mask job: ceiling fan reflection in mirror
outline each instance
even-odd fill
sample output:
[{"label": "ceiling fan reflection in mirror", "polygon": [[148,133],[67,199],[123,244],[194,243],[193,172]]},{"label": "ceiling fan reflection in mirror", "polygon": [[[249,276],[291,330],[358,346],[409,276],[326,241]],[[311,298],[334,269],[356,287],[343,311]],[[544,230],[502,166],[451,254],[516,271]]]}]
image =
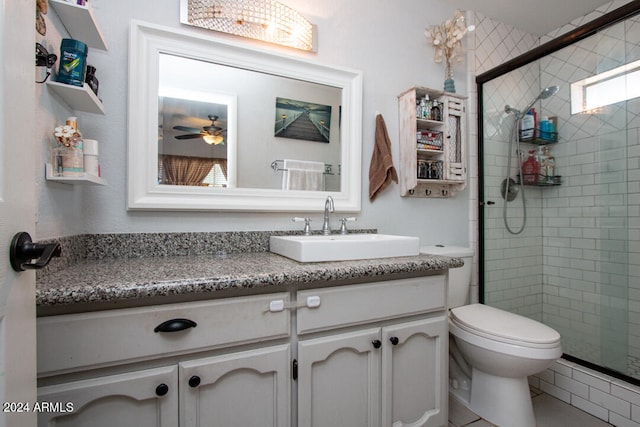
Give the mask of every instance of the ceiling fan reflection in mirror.
[{"label": "ceiling fan reflection in mirror", "polygon": [[211,120],[211,124],[204,126],[200,129],[191,127],[176,125],[172,129],[191,133],[175,136],[175,139],[181,140],[188,139],[202,138],[207,144],[214,145],[224,144],[224,138],[223,134],[227,130],[215,124],[218,120],[218,116],[212,115],[208,115],[208,119]]}]

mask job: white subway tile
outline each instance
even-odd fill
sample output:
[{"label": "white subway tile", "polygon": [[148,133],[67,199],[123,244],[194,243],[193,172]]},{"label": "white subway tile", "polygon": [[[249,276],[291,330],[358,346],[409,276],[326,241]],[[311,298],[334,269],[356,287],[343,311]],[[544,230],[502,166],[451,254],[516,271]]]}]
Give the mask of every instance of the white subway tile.
[{"label": "white subway tile", "polygon": [[640,427],[640,423],[635,422],[619,415],[619,414],[614,413],[610,413],[609,423],[617,427]]},{"label": "white subway tile", "polygon": [[631,405],[629,402],[595,388],[591,388],[589,391],[589,400],[597,405],[619,414],[628,419],[631,419]]},{"label": "white subway tile", "polygon": [[609,414],[608,410],[584,399],[574,395],[571,398],[571,405],[576,407],[592,415],[605,421],[608,421]]},{"label": "white subway tile", "polygon": [[571,403],[571,394],[567,391],[548,382],[540,380],[540,390],[567,403]]},{"label": "white subway tile", "polygon": [[610,392],[610,382],[606,380],[599,378],[595,377],[595,376],[585,372],[579,368],[573,370],[573,379],[574,379],[596,389],[607,392]]},{"label": "white subway tile", "polygon": [[585,384],[577,381],[567,376],[558,374],[556,372],[555,379],[555,385],[560,388],[585,399],[589,399],[589,387]]}]

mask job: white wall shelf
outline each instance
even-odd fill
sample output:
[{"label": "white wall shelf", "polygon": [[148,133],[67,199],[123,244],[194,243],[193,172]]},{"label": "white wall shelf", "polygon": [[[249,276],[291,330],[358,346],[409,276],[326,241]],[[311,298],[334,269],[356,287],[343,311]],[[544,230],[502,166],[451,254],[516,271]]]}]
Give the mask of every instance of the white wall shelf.
[{"label": "white wall shelf", "polygon": [[60,97],[74,110],[83,111],[96,114],[105,114],[103,104],[87,84],[84,84],[82,87],[48,80],[46,85],[55,92]]},{"label": "white wall shelf", "polygon": [[49,0],[49,3],[54,9],[72,38],[84,42],[90,48],[94,48],[102,50],[107,50],[107,45],[93,12],[90,6],[81,6],[62,0]]},{"label": "white wall shelf", "polygon": [[85,173],[80,176],[70,176],[66,177],[62,176],[55,176],[53,173],[53,168],[51,164],[47,163],[45,166],[45,176],[46,180],[58,182],[73,185],[107,185],[107,182],[103,178],[93,175]]}]

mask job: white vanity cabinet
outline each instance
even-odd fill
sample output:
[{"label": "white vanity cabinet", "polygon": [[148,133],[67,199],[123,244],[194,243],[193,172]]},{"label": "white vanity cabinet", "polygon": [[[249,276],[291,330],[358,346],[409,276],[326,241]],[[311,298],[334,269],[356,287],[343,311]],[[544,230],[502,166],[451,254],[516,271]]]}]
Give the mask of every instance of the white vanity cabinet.
[{"label": "white vanity cabinet", "polygon": [[[276,294],[95,312],[38,318],[38,398],[40,402],[51,402],[57,405],[72,405],[71,411],[40,412],[38,420],[39,427],[63,426],[68,427],[104,426],[151,427],[252,425],[270,427],[288,427],[290,417],[290,354],[288,340],[291,332],[290,311],[271,312],[269,308],[272,301],[290,302],[289,293]],[[153,332],[162,325],[175,331],[170,332]],[[246,349],[257,342],[261,343],[259,349]],[[280,344],[269,344],[275,340],[286,341]],[[209,358],[200,355],[217,353]]]},{"label": "white vanity cabinet", "polygon": [[[73,314],[38,318],[38,343],[39,401],[72,406],[71,411],[53,411],[39,415],[39,427],[127,426],[132,427],[170,426],[175,427],[233,426],[260,427],[356,427],[447,426],[447,360],[446,274],[427,276],[215,300]],[[174,332],[153,332],[162,324]]]},{"label": "white vanity cabinet", "polygon": [[448,336],[445,295],[446,291],[445,276],[440,275],[368,284],[300,292],[297,301],[317,301],[312,308],[302,307],[298,312],[298,427],[405,426],[447,426],[447,370]]}]

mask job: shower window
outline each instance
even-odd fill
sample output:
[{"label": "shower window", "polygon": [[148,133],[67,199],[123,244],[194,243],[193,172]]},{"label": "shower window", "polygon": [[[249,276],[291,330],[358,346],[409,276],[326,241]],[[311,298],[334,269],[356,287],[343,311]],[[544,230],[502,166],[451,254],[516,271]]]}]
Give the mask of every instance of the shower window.
[{"label": "shower window", "polygon": [[[640,84],[637,80],[640,76],[640,23],[637,1],[634,9],[580,38],[566,37],[562,43],[554,41],[478,77],[479,127],[480,272],[480,300],[487,304],[539,320],[561,333],[564,357],[640,385],[640,139]],[[562,176],[562,185],[542,187],[517,187],[512,201],[505,200],[500,193],[501,183],[510,178],[517,182],[518,165],[532,153],[539,156],[539,146],[520,142],[520,152],[516,152],[513,129],[516,116],[535,96],[537,117],[557,117],[558,141],[547,146],[555,161],[556,173]],[[624,87],[623,97],[603,102],[594,101],[601,90],[613,95],[612,85]],[[538,94],[555,85],[560,87],[556,95],[541,99]],[[582,110],[586,106],[589,114],[575,114],[572,105],[575,101]],[[584,97],[576,101],[571,86]]]},{"label": "shower window", "polygon": [[638,60],[596,75],[571,84],[571,110],[572,114],[583,113],[598,112],[598,108],[639,97],[640,97],[640,60]]}]

